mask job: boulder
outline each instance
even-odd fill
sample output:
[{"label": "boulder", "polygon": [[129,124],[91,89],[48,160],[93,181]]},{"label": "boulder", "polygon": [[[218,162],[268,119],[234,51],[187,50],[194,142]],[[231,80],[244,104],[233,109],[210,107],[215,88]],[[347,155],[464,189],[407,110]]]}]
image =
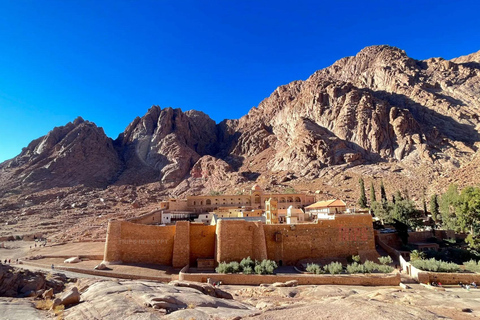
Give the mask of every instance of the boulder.
[{"label": "boulder", "polygon": [[68,291],[67,291],[62,295],[60,304],[64,305],[65,306],[69,305],[78,304],[80,301],[80,294],[77,287],[73,287]]},{"label": "boulder", "polygon": [[112,270],[112,269],[107,267],[105,263],[101,262],[103,263],[101,263],[94,267],[94,269],[99,270]]},{"label": "boulder", "polygon": [[82,261],[77,257],[71,257],[73,258],[69,258],[65,260],[64,259],[64,263],[77,263]]},{"label": "boulder", "polygon": [[49,289],[42,294],[42,298],[45,299],[51,299],[53,297],[54,293],[52,288]]}]

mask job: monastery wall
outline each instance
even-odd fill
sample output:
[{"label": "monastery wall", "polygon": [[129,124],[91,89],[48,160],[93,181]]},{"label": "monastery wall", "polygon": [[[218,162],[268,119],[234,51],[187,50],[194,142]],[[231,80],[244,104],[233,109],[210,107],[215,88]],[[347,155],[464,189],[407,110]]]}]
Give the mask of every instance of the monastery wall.
[{"label": "monastery wall", "polygon": [[120,261],[125,263],[134,262],[152,263],[164,265],[170,265],[181,268],[186,265],[195,266],[198,258],[214,258],[217,263],[222,262],[238,261],[249,256],[255,260],[271,259],[286,265],[294,265],[301,259],[343,258],[359,254],[364,255],[375,251],[375,246],[371,215],[337,215],[335,220],[321,220],[314,224],[284,225],[286,224],[265,225],[260,222],[251,222],[243,220],[219,220],[216,226],[211,226],[185,221],[178,221],[176,226],[157,226],[137,224],[129,222],[113,220],[109,223],[105,248],[104,260],[111,262]]},{"label": "monastery wall", "polygon": [[313,258],[346,257],[375,250],[375,245],[371,215],[337,215],[336,220],[321,220],[316,224],[307,224],[287,225],[283,224],[265,225],[258,223],[242,221],[226,221],[220,220],[217,226],[217,252],[216,259],[218,263],[223,262],[238,261],[249,256],[253,259],[262,260],[266,258],[280,262],[285,265],[295,265],[299,260]]},{"label": "monastery wall", "polygon": [[191,266],[195,266],[198,258],[214,258],[215,254],[216,226],[214,225],[206,225],[198,223],[192,223],[190,226],[189,242],[190,250],[189,260]]},{"label": "monastery wall", "polygon": [[268,259],[279,262],[281,260],[283,265],[295,265],[299,260],[306,259],[315,259],[337,257],[345,258],[362,253],[371,251],[375,251],[375,246],[372,219],[370,215],[337,215],[335,220],[319,220],[317,224],[279,225],[264,225]]},{"label": "monastery wall", "polygon": [[173,246],[176,226],[156,226],[144,225],[123,221],[112,220],[109,223],[105,248],[104,260],[110,262],[137,263],[149,263],[165,265],[172,265]]},{"label": "monastery wall", "polygon": [[267,255],[266,253],[265,238],[263,228],[263,224],[260,222],[249,222],[242,220],[219,220],[216,227],[216,263],[224,262],[239,261],[249,256],[253,259],[260,260],[266,259]]}]

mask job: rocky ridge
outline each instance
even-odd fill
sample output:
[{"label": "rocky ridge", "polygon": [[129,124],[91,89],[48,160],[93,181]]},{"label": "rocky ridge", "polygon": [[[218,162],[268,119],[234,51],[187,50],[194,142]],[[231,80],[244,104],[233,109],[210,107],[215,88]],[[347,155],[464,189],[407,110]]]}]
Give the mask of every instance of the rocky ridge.
[{"label": "rocky ridge", "polygon": [[125,212],[139,214],[152,209],[158,200],[165,197],[207,193],[212,191],[240,193],[256,182],[267,190],[279,191],[293,187],[300,191],[321,191],[321,197],[341,197],[350,202],[356,198],[358,176],[377,183],[382,178],[389,193],[408,188],[413,199],[420,199],[426,194],[441,190],[452,181],[461,184],[478,180],[468,172],[478,164],[478,147],[480,140],[480,52],[450,60],[435,58],[420,61],[410,58],[402,49],[386,46],[372,46],[364,49],[355,56],[340,59],[331,66],[316,72],[306,80],[293,82],[279,87],[267,98],[240,119],[224,121],[217,124],[202,112],[168,108],[152,107],[143,117],[135,119],[115,141],[106,137],[102,129],[80,118],[33,141],[19,156],[0,164],[0,215],[11,218],[19,213],[36,215],[46,211],[59,211],[92,222],[92,213],[114,215]]}]

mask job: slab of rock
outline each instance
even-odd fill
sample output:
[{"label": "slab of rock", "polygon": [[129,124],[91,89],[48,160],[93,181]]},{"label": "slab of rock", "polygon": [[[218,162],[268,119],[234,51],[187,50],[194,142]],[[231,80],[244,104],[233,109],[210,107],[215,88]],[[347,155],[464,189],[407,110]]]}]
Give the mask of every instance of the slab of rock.
[{"label": "slab of rock", "polygon": [[207,283],[194,282],[190,281],[186,281],[174,280],[176,281],[172,281],[168,284],[175,286],[192,288],[197,290],[205,294],[207,294],[211,296],[226,299],[233,299],[233,296],[231,294],[220,289],[219,288]]},{"label": "slab of rock", "polygon": [[[65,318],[88,320],[101,319],[125,319],[127,314],[136,319],[192,319],[232,319],[239,316],[244,317],[257,314],[258,310],[250,305],[230,299],[221,299],[199,290],[201,286],[188,285],[190,286],[172,285],[150,281],[110,280],[89,283],[87,287],[82,287],[82,303],[65,310],[64,314]],[[152,313],[152,308],[157,310]]]},{"label": "slab of rock", "polygon": [[65,260],[64,259],[64,263],[78,263],[82,261],[77,257],[71,257],[73,258],[69,258]]}]

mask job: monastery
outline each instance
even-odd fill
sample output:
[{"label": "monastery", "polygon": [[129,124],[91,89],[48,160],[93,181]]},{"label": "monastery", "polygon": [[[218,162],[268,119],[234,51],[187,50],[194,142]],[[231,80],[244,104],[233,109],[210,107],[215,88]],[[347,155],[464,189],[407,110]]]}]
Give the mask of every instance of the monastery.
[{"label": "monastery", "polygon": [[[110,263],[152,263],[182,268],[186,266],[211,269],[220,262],[238,261],[249,256],[253,259],[260,260],[267,259],[274,260],[280,265],[295,265],[300,261],[330,258],[346,258],[352,255],[359,255],[372,258],[376,255],[372,218],[370,214],[351,214],[346,208],[346,203],[338,199],[315,202],[315,196],[298,193],[292,194],[265,194],[259,186],[255,184],[248,195],[193,196],[183,200],[172,199],[161,203],[158,211],[127,221],[111,220],[108,225],[104,257],[104,261]],[[192,214],[195,214],[197,222],[191,222]]]}]

